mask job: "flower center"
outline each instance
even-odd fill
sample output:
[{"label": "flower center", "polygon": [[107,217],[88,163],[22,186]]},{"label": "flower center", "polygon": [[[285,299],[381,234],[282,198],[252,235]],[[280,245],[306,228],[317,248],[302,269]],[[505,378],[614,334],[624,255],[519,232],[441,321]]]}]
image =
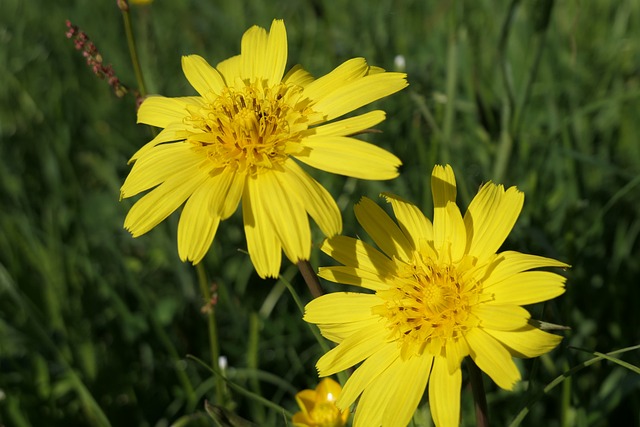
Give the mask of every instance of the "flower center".
[{"label": "flower center", "polygon": [[422,354],[425,350],[432,354],[438,354],[448,341],[460,339],[467,330],[477,325],[479,320],[471,313],[471,307],[479,302],[480,286],[471,279],[463,274],[468,269],[460,267],[474,261],[468,258],[454,264],[432,259],[417,253],[409,264],[402,264],[397,274],[394,288],[376,293],[386,302],[373,308],[373,313],[386,319],[391,339],[397,341],[401,349],[401,354],[404,359],[416,354]]},{"label": "flower center", "polygon": [[270,88],[256,82],[244,84],[240,89],[236,87],[228,87],[210,102],[200,106],[187,106],[189,114],[185,119],[185,123],[197,129],[195,132],[187,132],[185,139],[193,144],[209,161],[208,166],[213,174],[220,168],[230,168],[234,171],[254,175],[265,169],[279,168],[288,156],[301,151],[300,141],[308,127],[309,116],[312,112],[308,105],[309,100],[302,96],[302,88],[282,83]]}]

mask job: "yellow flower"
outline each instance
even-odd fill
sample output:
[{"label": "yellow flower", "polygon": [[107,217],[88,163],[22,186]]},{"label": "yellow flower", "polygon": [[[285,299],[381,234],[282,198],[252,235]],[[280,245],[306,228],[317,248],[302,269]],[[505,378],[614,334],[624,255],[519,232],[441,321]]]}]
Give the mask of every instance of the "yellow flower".
[{"label": "yellow flower", "polygon": [[545,271],[528,271],[542,267],[569,267],[564,263],[547,258],[510,251],[496,253],[510,232],[522,208],[524,195],[513,186],[505,191],[504,186],[487,183],[479,191],[463,217],[456,203],[456,182],[451,166],[435,166],[431,182],[434,206],[433,224],[428,220],[416,206],[393,195],[383,195],[393,208],[397,224],[376,204],[365,197],[354,209],[359,222],[382,252],[362,241],[342,236],[331,237],[323,245],[322,250],[345,266],[320,268],[320,276],[328,280],[367,288],[375,293],[331,293],[314,300],[306,306],[304,320],[317,324],[325,337],[339,344],[316,363],[321,377],[330,375],[363,362],[350,377],[337,401],[338,408],[346,409],[360,396],[354,422],[356,426],[405,425],[409,422],[427,386],[431,412],[436,426],[459,426],[461,376],[460,363],[467,355],[502,388],[511,389],[521,376],[511,356],[534,357],[550,351],[562,340],[529,324],[530,314],[521,306],[551,299],[563,293],[565,279],[557,274]]},{"label": "yellow flower", "polygon": [[370,66],[361,58],[348,60],[325,76],[315,79],[298,65],[284,75],[287,58],[287,37],[283,20],[274,20],[269,32],[258,26],[251,27],[242,37],[241,54],[225,60],[213,68],[200,55],[183,56],[182,67],[187,79],[200,96],[170,98],[157,96],[147,98],[138,111],[138,122],[164,128],[160,134],[134,154],[131,161],[136,161],[121,190],[121,197],[126,198],[153,188],[132,207],[123,225],[136,237],[148,232],[184,203],[178,227],[178,249],[181,259],[198,263],[210,247],[220,222],[233,214],[241,200],[248,252],[260,277],[277,277],[281,262],[281,250],[293,263],[310,258],[311,238],[307,214],[311,216],[326,236],[341,232],[341,216],[334,200],[324,188],[304,171],[297,161],[325,171],[363,179],[392,179],[398,175],[399,159],[381,148],[348,136],[373,126],[385,119],[385,112],[378,110],[338,121],[334,119],[402,89],[407,85],[405,74],[389,72]]},{"label": "yellow flower", "polygon": [[341,427],[345,425],[349,416],[349,411],[341,411],[336,407],[335,402],[341,391],[341,386],[335,381],[329,378],[324,378],[318,385],[315,390],[306,389],[296,394],[296,400],[301,410],[294,415],[292,420],[295,427]]}]

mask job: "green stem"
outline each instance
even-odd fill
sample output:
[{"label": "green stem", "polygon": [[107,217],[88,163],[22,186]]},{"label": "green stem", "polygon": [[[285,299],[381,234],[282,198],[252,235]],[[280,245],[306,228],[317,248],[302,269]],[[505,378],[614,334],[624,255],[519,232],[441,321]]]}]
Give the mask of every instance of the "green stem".
[{"label": "green stem", "polygon": [[137,51],[133,29],[128,7],[121,7],[127,41],[132,64],[136,78],[139,94],[143,99],[147,93],[142,71]]},{"label": "green stem", "polygon": [[483,380],[481,371],[471,358],[467,358],[467,367],[469,374],[469,378],[475,405],[476,421],[476,425],[479,427],[488,427],[489,425],[488,410],[485,391],[484,390]]},{"label": "green stem", "polygon": [[508,69],[506,57],[507,44],[510,31],[517,7],[521,0],[512,0],[509,6],[509,8],[501,29],[498,45],[498,60],[504,87],[506,93],[508,105],[510,110],[513,110],[515,102],[512,84]]},{"label": "green stem", "polygon": [[223,380],[221,376],[222,374],[219,370],[219,360],[220,354],[217,327],[215,316],[215,306],[211,301],[211,292],[207,278],[206,272],[202,263],[198,263],[196,267],[199,285],[205,304],[208,323],[208,330],[211,359],[211,369],[218,373],[215,377],[215,381],[216,395],[219,402],[224,403],[225,389]]},{"label": "green stem", "polygon": [[[331,349],[325,338],[323,338],[317,326],[310,323],[306,323],[314,336],[324,354],[326,353]],[[290,293],[301,314],[304,315],[304,306],[299,296],[289,281],[284,277],[280,276],[279,280],[283,282]],[[347,376],[346,371],[341,371],[336,374],[341,384],[344,385],[347,380]]]},{"label": "green stem", "polygon": [[[255,374],[259,370],[259,340],[260,318],[256,312],[252,312],[250,316],[247,355],[247,367],[252,373],[249,379],[250,386],[253,392],[258,395],[262,395],[259,378]],[[265,416],[262,406],[252,406],[252,419],[255,421],[263,421]]]},{"label": "green stem", "polygon": [[321,286],[318,278],[313,268],[308,260],[302,260],[297,263],[297,265],[313,297],[316,298],[323,295],[324,292]]},{"label": "green stem", "polygon": [[457,43],[455,7],[455,2],[451,14],[451,19],[449,25],[449,34],[447,60],[447,71],[446,90],[447,102],[445,107],[445,111],[443,125],[443,138],[441,142],[441,154],[442,162],[446,164],[450,162],[450,149],[452,141],[453,130],[453,126],[455,115],[455,106],[457,83],[457,60],[458,54]]}]

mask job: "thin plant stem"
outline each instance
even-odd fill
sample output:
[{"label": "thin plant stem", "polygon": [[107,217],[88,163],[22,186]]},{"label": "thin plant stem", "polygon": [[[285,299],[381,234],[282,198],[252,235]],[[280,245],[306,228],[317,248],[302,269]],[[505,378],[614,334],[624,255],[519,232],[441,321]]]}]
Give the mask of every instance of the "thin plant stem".
[{"label": "thin plant stem", "polygon": [[[201,360],[196,357],[191,355],[187,355],[187,358],[193,360],[209,371],[215,376],[221,378],[221,380],[227,383],[231,389],[240,394],[260,403],[261,404],[283,415],[288,419],[292,419],[293,414],[275,403],[236,384],[225,377],[221,377],[219,370],[214,370]],[[209,405],[208,401],[205,405]]]},{"label": "thin plant stem", "polygon": [[488,409],[481,371],[471,358],[466,359],[469,378],[475,405],[476,421],[476,425],[479,427],[489,427]]},{"label": "thin plant stem", "polygon": [[510,110],[513,110],[515,103],[515,98],[506,58],[507,44],[514,16],[517,8],[521,0],[512,0],[511,2],[501,29],[498,45],[498,62],[500,66],[501,75],[503,80],[503,83],[507,98],[507,102]]},{"label": "thin plant stem", "polygon": [[[327,353],[331,348],[327,342],[326,338],[323,338],[317,326],[310,323],[306,323],[314,336],[324,354]],[[296,305],[299,309],[301,314],[304,315],[304,306],[299,296],[289,281],[284,277],[280,276],[280,281],[282,281],[292,296]],[[338,378],[341,385],[345,384],[347,380],[347,376],[346,371],[341,371],[336,374]]]},{"label": "thin plant stem", "polygon": [[458,74],[457,71],[457,56],[458,58],[456,17],[455,2],[450,15],[448,48],[447,57],[447,69],[446,90],[447,102],[445,107],[445,111],[443,123],[443,137],[441,143],[441,152],[442,160],[445,164],[450,162],[450,149],[452,141],[453,130],[453,126],[455,115],[455,105],[457,81]]},{"label": "thin plant stem", "polygon": [[207,277],[206,272],[202,263],[198,263],[196,267],[199,285],[205,304],[208,323],[208,330],[211,359],[211,369],[218,373],[215,377],[215,383],[216,395],[219,402],[224,402],[225,390],[224,382],[222,378],[222,374],[219,370],[219,361],[220,353],[216,320],[215,317],[215,304],[212,303],[211,296],[211,292]]},{"label": "thin plant stem", "polygon": [[316,298],[323,295],[324,293],[318,278],[313,268],[308,260],[302,260],[297,263],[297,265],[313,297]]},{"label": "thin plant stem", "polygon": [[[254,373],[258,371],[259,359],[259,340],[260,318],[256,312],[252,312],[250,316],[249,329],[248,346],[246,354],[246,361],[248,369]],[[259,378],[255,375],[251,375],[249,379],[249,384],[253,392],[258,395],[262,395]],[[264,420],[265,416],[262,406],[258,406],[252,405],[251,409],[254,421]]]},{"label": "thin plant stem", "polygon": [[147,93],[143,75],[138,56],[132,24],[128,5],[125,7],[120,7],[122,13],[129,52],[136,79],[140,97],[144,98]]}]

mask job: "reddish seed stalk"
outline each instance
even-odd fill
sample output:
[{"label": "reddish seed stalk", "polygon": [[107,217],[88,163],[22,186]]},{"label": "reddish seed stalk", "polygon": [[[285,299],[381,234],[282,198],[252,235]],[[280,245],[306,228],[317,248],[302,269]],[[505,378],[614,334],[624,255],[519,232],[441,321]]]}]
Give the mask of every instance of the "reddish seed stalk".
[{"label": "reddish seed stalk", "polygon": [[[74,25],[68,20],[66,20],[66,37],[72,39],[76,50],[81,51],[83,56],[86,60],[87,64],[94,74],[99,78],[106,81],[112,89],[117,97],[124,97],[129,91],[127,87],[123,84],[117,76],[111,64],[104,64],[102,55],[86,33],[78,28],[78,26]],[[133,91],[138,106],[141,100],[139,94],[135,91]]]}]

